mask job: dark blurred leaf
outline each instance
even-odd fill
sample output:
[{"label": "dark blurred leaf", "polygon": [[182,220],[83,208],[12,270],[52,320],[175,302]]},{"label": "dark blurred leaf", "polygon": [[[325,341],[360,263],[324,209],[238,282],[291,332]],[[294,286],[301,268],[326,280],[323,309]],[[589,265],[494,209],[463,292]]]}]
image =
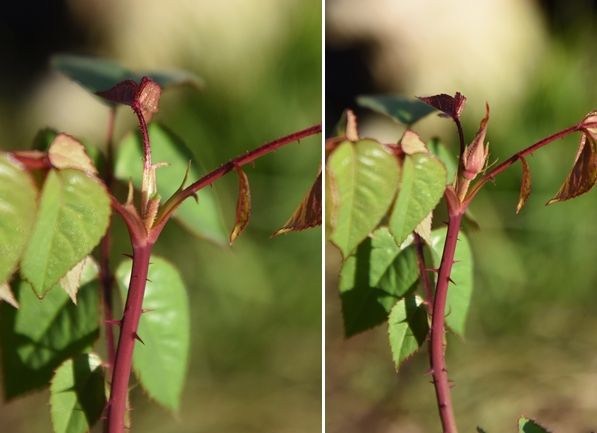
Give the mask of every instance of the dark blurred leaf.
[{"label": "dark blurred leaf", "polygon": [[[185,381],[189,351],[190,335],[189,301],[184,283],[177,269],[167,261],[159,257],[152,256],[143,304],[146,312],[142,314],[137,332],[144,343],[136,345],[133,357],[133,368],[143,387],[151,397],[168,409],[178,411],[181,394]],[[126,299],[131,273],[131,260],[120,264],[116,272],[116,276],[123,299]]]},{"label": "dark blurred leaf", "polygon": [[239,188],[236,209],[236,218],[235,225],[230,235],[229,243],[232,245],[234,241],[242,232],[248,224],[251,213],[251,194],[249,182],[246,174],[240,167],[236,167],[236,171],[238,175],[239,183]]},{"label": "dark blurred leaf", "polygon": [[486,433],[486,431],[480,427],[478,427],[476,428],[477,432],[478,433]]},{"label": "dark blurred leaf", "polygon": [[547,202],[547,205],[557,202],[567,200],[578,196],[591,190],[597,180],[597,153],[595,148],[597,144],[590,135],[582,134],[579,149],[576,156],[574,165],[557,194]]},{"label": "dark blurred leaf", "polygon": [[434,111],[434,108],[423,102],[417,99],[412,99],[399,96],[377,95],[379,96],[369,95],[365,95],[357,97],[357,102],[360,106],[365,107],[384,115],[388,116],[394,120],[404,124],[410,126]]},{"label": "dark blurred leaf", "polygon": [[50,400],[52,422],[55,433],[84,433],[90,431],[91,427],[99,420],[106,404],[104,376],[100,359],[97,355],[90,353],[84,353],[66,361],[57,369],[52,380]]},{"label": "dark blurred leaf", "polygon": [[[183,142],[174,134],[166,128],[154,122],[148,126],[150,140],[152,144],[152,157],[155,162],[165,162],[169,165],[157,170],[157,184],[159,195],[163,197],[169,197],[179,189],[181,181],[190,161],[194,159],[193,155]],[[195,235],[205,238],[220,244],[224,244],[228,237],[227,230],[222,221],[219,204],[213,189],[209,188],[204,188],[197,193],[198,203],[189,199],[184,201],[175,212],[174,217]],[[143,168],[143,144],[139,132],[126,136],[118,147],[115,168],[115,176],[124,181],[131,179],[136,188],[141,188]],[[192,164],[189,173],[189,178],[193,181],[197,180],[201,174],[197,164]]]},{"label": "dark blurred leaf", "polygon": [[419,97],[420,100],[440,111],[445,114],[445,115],[454,119],[459,119],[464,108],[467,98],[459,92],[456,92],[455,96],[451,96],[446,94],[441,94],[428,97]]},{"label": "dark blurred leaf", "polygon": [[75,169],[51,170],[46,178],[41,196],[35,223],[21,262],[21,275],[31,283],[38,296],[43,296],[72,268],[91,252],[98,243],[107,229],[111,211],[110,200],[104,185],[96,178]]},{"label": "dark blurred leaf", "polygon": [[37,202],[37,191],[33,180],[29,173],[17,162],[12,159],[8,154],[0,153],[0,284],[5,283],[15,270],[28,240],[35,217]]},{"label": "dark blurred leaf", "polygon": [[405,156],[402,168],[402,173],[397,197],[390,218],[389,227],[397,243],[401,244],[406,238],[436,206],[443,195],[446,184],[446,170],[441,161],[431,154],[417,153]]},{"label": "dark blurred leaf", "polygon": [[531,177],[528,165],[525,159],[521,157],[520,159],[522,166],[522,177],[520,193],[519,198],[516,209],[516,213],[518,214],[526,203],[530,194],[531,190]]},{"label": "dark blurred leaf", "polygon": [[519,433],[550,433],[549,431],[538,424],[534,421],[526,418],[522,416],[519,420]]},{"label": "dark blurred leaf", "polygon": [[[473,260],[471,248],[467,238],[463,232],[459,232],[458,241],[455,253],[451,274],[451,278],[453,282],[449,285],[445,312],[446,316],[446,323],[452,331],[459,335],[463,336],[465,331],[465,327],[473,289]],[[431,245],[433,266],[439,268],[448,229],[444,227],[433,231]]]},{"label": "dark blurred leaf", "polygon": [[50,145],[54,140],[58,134],[58,130],[51,128],[45,128],[38,131],[33,140],[32,149],[46,152],[49,148]]},{"label": "dark blurred leaf", "polygon": [[410,295],[396,302],[390,313],[388,321],[388,332],[391,351],[396,370],[398,370],[401,364],[415,353],[425,343],[429,330],[427,314],[426,310],[420,298],[414,295]]},{"label": "dark blurred leaf", "polygon": [[20,309],[16,310],[4,303],[0,304],[0,338],[2,345],[2,362],[4,393],[6,398],[10,399],[36,389],[42,388],[48,385],[54,371],[63,361],[89,347],[99,337],[99,288],[97,282],[97,266],[90,261],[82,276],[82,286],[78,293],[78,305],[74,305],[64,290],[51,290],[42,301],[36,297],[29,283],[22,281],[16,282],[13,286],[16,298],[20,305]]},{"label": "dark blurred leaf", "polygon": [[132,106],[135,100],[135,96],[139,85],[134,80],[125,80],[117,83],[108,89],[96,92],[97,95],[112,103]]},{"label": "dark blurred leaf", "polygon": [[334,218],[334,227],[329,239],[341,250],[344,257],[348,256],[361,241],[375,228],[389,208],[394,197],[398,185],[399,173],[399,166],[396,157],[388,152],[380,143],[372,140],[362,140],[355,143],[346,141],[336,148],[328,159],[328,168],[329,174],[332,179],[334,206],[333,212]]},{"label": "dark blurred leaf", "polygon": [[293,231],[298,231],[321,225],[322,221],[322,172],[320,167],[317,177],[315,181],[299,206],[284,226],[275,232],[274,235],[275,236]]}]

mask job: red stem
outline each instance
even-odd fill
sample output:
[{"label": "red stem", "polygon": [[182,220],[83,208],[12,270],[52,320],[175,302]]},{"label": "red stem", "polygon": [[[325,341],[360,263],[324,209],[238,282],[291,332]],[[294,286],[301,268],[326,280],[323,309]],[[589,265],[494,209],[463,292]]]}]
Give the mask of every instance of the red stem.
[{"label": "red stem", "polygon": [[144,170],[148,170],[152,167],[151,158],[151,149],[149,137],[147,124],[143,114],[142,109],[135,104],[134,103],[131,107],[138,119],[140,129],[142,134],[144,149]]},{"label": "red stem", "polygon": [[141,314],[151,252],[153,244],[148,242],[136,243],[141,240],[133,239],[133,261],[127,299],[121,323],[121,329],[113,371],[110,395],[107,411],[107,433],[124,433],[125,429],[124,422],[127,408],[128,392],[128,387],[131,370],[133,352],[136,338],[138,325]]},{"label": "red stem", "polygon": [[173,196],[164,206],[158,215],[150,236],[154,242],[169,218],[179,205],[186,199],[195,195],[197,191],[211,184],[224,175],[238,167],[245,165],[288,144],[321,132],[321,124],[318,124],[267,143],[253,150],[233,159],[199,179],[189,186]]},{"label": "red stem", "polygon": [[437,280],[433,306],[430,345],[430,354],[431,372],[435,389],[439,413],[444,433],[457,433],[457,428],[452,406],[450,387],[445,359],[445,310],[451,271],[454,259],[458,235],[464,211],[460,208],[456,210],[449,206],[449,218],[448,229]]}]

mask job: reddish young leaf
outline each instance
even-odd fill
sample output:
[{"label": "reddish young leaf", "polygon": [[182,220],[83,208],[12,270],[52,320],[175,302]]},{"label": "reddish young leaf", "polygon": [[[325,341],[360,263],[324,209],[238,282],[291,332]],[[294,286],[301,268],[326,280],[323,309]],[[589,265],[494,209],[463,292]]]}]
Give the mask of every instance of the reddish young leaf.
[{"label": "reddish young leaf", "polygon": [[531,190],[531,177],[528,165],[525,159],[521,157],[520,159],[522,166],[522,177],[520,193],[519,198],[516,209],[517,215],[521,210],[525,204],[530,194]]},{"label": "reddish young leaf", "polygon": [[135,102],[142,111],[144,117],[146,122],[149,123],[152,117],[159,109],[159,101],[161,94],[161,88],[156,82],[147,77],[143,77],[135,95]]},{"label": "reddish young leaf", "polygon": [[97,92],[96,94],[113,103],[126,105],[131,106],[134,102],[137,91],[138,86],[136,82],[132,80],[127,80],[120,82],[111,88],[103,91]]},{"label": "reddish young leaf", "polygon": [[298,231],[321,225],[322,221],[322,171],[320,167],[317,177],[314,183],[311,187],[308,193],[290,218],[283,227],[276,231],[272,236],[276,236],[293,231]]},{"label": "reddish young leaf", "polygon": [[246,227],[248,223],[251,212],[251,196],[249,182],[245,172],[239,167],[235,167],[239,177],[239,192],[236,210],[236,223],[230,235],[230,246]]},{"label": "reddish young leaf", "polygon": [[547,205],[560,201],[568,200],[589,191],[594,185],[597,180],[597,160],[596,143],[592,136],[583,134],[580,141],[579,149],[577,153],[574,165],[557,194],[553,198],[547,202]]},{"label": "reddish young leaf", "polygon": [[82,144],[74,138],[66,134],[62,133],[57,135],[51,143],[47,153],[50,161],[55,168],[61,169],[72,168],[81,170],[93,174],[97,174],[97,170]]},{"label": "reddish young leaf", "polygon": [[429,97],[419,97],[420,100],[442,112],[445,115],[454,119],[459,119],[466,103],[467,98],[458,91],[454,96],[452,96],[445,94],[434,95]]}]

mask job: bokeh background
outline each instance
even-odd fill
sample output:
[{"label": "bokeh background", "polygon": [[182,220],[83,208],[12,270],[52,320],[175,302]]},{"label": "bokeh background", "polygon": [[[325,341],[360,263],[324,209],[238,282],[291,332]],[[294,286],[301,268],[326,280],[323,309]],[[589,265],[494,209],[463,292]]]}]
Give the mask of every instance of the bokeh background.
[{"label": "bokeh background", "polygon": [[[559,188],[574,160],[578,136],[555,143],[528,160],[533,178],[533,191],[525,209],[517,217],[514,212],[522,173],[517,165],[484,190],[472,207],[481,229],[468,231],[476,259],[475,286],[466,339],[449,338],[448,361],[450,376],[454,381],[453,400],[461,432],[472,432],[479,425],[489,432],[515,432],[517,418],[523,414],[538,419],[553,432],[588,432],[597,430],[597,305],[597,200],[595,192],[545,208],[544,204]],[[500,160],[543,137],[575,123],[597,107],[596,1],[577,0],[568,2],[501,0],[467,1],[326,0],[326,123],[332,127],[345,107],[356,108],[362,135],[396,142],[402,128],[355,106],[355,95],[367,93],[394,93],[411,96],[461,91],[469,98],[464,117],[466,135],[470,141],[482,116],[486,100],[492,106],[488,134],[492,159]],[[392,364],[385,325],[348,340],[343,339],[337,280],[340,254],[328,243],[326,262],[326,335],[327,433],[417,433],[441,431],[426,356],[420,353],[396,375]],[[414,127],[426,139],[438,134],[453,150],[457,145],[455,129],[451,122],[433,115]]]},{"label": "bokeh background", "polygon": [[[182,88],[164,92],[157,119],[183,138],[204,168],[212,168],[238,154],[279,137],[321,121],[321,2],[317,0],[204,1],[110,0],[56,0],[41,2],[7,2],[0,16],[0,145],[3,149],[28,148],[37,130],[48,125],[101,146],[105,140],[108,109],[76,85],[49,69],[49,56],[57,51],[109,57],[133,69],[186,68],[204,78],[207,87],[200,92]],[[248,228],[231,249],[196,240],[174,224],[167,227],[156,249],[180,267],[190,294],[192,341],[188,381],[185,386],[180,413],[174,417],[147,400],[139,386],[132,391],[133,432],[203,432],[242,433],[270,431],[291,433],[319,431],[321,426],[321,234],[320,228],[270,239],[270,235],[285,222],[314,181],[321,155],[320,136],[291,145],[247,167],[253,194],[253,215]],[[0,432],[51,432],[47,390],[0,406]],[[216,185],[227,224],[233,226],[238,181],[234,176],[220,180]],[[135,126],[134,117],[121,109],[117,121],[117,138]],[[128,249],[121,241],[113,248],[115,264]],[[116,231],[124,236],[122,224],[116,219]]]}]

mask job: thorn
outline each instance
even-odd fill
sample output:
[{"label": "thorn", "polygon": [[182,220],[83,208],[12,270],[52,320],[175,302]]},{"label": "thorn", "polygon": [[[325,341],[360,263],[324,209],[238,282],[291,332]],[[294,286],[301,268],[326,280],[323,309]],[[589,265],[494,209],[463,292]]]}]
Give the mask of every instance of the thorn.
[{"label": "thorn", "polygon": [[142,314],[154,311],[156,310],[153,308],[148,308],[146,309],[142,309],[141,312]]},{"label": "thorn", "polygon": [[122,255],[131,259],[133,259],[133,255],[131,254],[126,253],[122,253]]},{"label": "thorn", "polygon": [[148,264],[149,265],[153,265],[153,262],[150,261]]},{"label": "thorn", "polygon": [[454,285],[456,285],[456,284],[452,279],[451,277],[448,277],[448,281]]},{"label": "thorn", "polygon": [[141,339],[139,335],[135,332],[134,334],[134,338],[138,341],[144,345],[145,345],[144,341]]},{"label": "thorn", "polygon": [[461,260],[453,260],[452,264],[456,264],[461,262]]},{"label": "thorn", "polygon": [[153,281],[151,279],[147,278],[146,277],[146,281],[152,283]]},{"label": "thorn", "polygon": [[425,271],[428,272],[439,273],[439,268],[425,268]]},{"label": "thorn", "polygon": [[122,321],[120,320],[105,320],[105,324],[112,326],[120,326]]},{"label": "thorn", "polygon": [[[193,197],[197,204],[198,202],[199,204],[199,199],[197,194],[198,193],[194,192],[190,195]],[[213,184],[210,184],[210,187],[213,187]]]}]

